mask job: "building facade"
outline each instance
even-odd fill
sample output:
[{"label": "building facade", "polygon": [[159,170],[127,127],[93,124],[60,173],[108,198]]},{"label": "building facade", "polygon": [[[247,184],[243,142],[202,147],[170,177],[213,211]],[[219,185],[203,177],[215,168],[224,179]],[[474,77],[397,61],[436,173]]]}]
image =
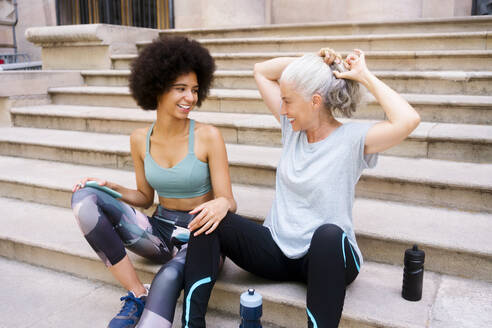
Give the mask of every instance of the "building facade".
[{"label": "building facade", "polygon": [[[478,14],[478,3],[491,4],[492,0],[320,0],[0,0],[0,53],[26,53],[30,60],[40,60],[40,49],[25,40],[24,33],[28,27],[95,23],[102,23],[159,28],[215,28],[272,24],[312,23],[317,22],[408,20],[422,18],[440,18],[472,15],[473,11]],[[14,31],[15,31],[17,49],[12,48]],[[15,15],[15,7],[17,7],[17,20],[14,27]]]}]

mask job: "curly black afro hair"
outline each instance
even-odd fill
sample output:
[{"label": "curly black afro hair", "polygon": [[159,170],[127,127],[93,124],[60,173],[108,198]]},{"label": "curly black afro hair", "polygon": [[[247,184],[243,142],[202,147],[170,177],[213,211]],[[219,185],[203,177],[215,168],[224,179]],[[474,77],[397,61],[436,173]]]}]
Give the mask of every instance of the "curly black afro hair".
[{"label": "curly black afro hair", "polygon": [[155,39],[150,45],[146,46],[136,59],[131,63],[131,72],[129,80],[129,86],[133,97],[141,108],[148,110],[156,110],[158,103],[158,97],[169,90],[178,77],[191,72],[195,72],[199,85],[197,106],[199,107],[208,94],[213,78],[213,74],[215,70],[215,63],[208,50],[195,40],[191,40],[185,37],[175,36],[162,36]]}]

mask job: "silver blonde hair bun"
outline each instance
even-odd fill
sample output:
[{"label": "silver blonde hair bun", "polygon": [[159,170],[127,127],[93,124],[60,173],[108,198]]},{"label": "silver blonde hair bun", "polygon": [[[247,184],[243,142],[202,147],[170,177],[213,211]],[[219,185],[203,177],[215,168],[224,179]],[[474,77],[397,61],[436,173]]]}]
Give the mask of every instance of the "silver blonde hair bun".
[{"label": "silver blonde hair bun", "polygon": [[312,97],[316,93],[321,95],[324,107],[330,110],[339,112],[342,116],[349,117],[354,113],[360,100],[360,93],[358,83],[352,80],[336,78],[333,72],[335,70],[341,72],[347,71],[343,65],[334,63],[328,66],[321,57],[315,54],[307,54],[295,60],[286,67],[281,76],[280,81],[292,83],[295,90],[301,94],[308,102]]}]

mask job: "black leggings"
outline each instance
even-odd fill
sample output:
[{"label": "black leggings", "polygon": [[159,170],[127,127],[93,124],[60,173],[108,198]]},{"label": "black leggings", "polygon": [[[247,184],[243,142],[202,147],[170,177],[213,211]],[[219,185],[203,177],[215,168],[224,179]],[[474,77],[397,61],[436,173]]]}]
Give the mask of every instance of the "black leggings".
[{"label": "black leggings", "polygon": [[302,281],[307,283],[307,307],[308,327],[338,327],[343,307],[346,287],[357,277],[359,270],[359,259],[341,228],[332,224],[321,225],[314,233],[309,249],[306,255],[298,259],[287,258],[274,241],[268,228],[229,212],[216,230],[208,235],[202,234],[196,237],[191,237],[188,246],[185,269],[185,289],[182,321],[183,327],[196,328],[205,326],[205,315],[210,294],[217,277],[221,252],[243,269],[261,277],[279,281]]}]

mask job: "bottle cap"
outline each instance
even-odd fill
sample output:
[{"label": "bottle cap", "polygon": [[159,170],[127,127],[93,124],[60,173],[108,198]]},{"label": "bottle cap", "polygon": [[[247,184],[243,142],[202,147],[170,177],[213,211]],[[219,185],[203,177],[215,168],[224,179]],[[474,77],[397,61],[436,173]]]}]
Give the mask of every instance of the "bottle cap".
[{"label": "bottle cap", "polygon": [[262,296],[258,293],[256,293],[254,289],[250,288],[245,292],[241,294],[240,300],[240,304],[243,306],[251,308],[254,308],[262,305]]},{"label": "bottle cap", "polygon": [[424,261],[425,257],[425,252],[422,250],[418,249],[418,245],[415,244],[414,243],[413,248],[405,250],[405,257],[414,261]]}]

